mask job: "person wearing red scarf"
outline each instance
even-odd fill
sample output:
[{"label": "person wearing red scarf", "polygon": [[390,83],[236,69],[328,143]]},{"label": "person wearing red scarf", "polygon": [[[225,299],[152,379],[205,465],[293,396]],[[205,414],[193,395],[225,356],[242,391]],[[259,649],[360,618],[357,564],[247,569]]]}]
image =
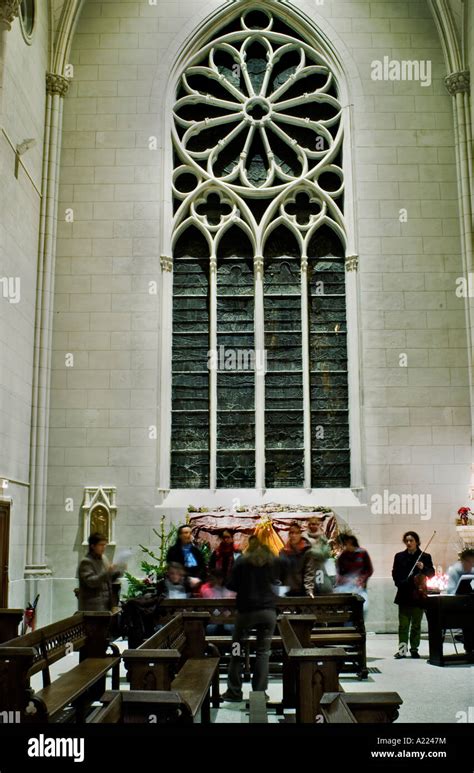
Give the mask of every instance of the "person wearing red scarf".
[{"label": "person wearing red scarf", "polygon": [[240,555],[234,544],[232,531],[225,529],[220,533],[220,543],[216,550],[211,555],[208,568],[212,571],[216,569],[222,572],[225,585],[230,578],[235,561]]}]

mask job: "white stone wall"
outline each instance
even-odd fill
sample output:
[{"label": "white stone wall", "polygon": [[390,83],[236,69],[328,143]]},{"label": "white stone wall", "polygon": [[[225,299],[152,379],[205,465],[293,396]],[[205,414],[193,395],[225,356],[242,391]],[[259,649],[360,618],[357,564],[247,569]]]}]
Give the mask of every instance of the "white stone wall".
[{"label": "white stone wall", "polygon": [[[298,6],[330,38],[348,73],[354,123],[353,152],[360,293],[363,465],[366,487],[359,506],[339,510],[370,551],[375,567],[369,628],[393,628],[394,612],[390,565],[405,528],[415,528],[425,540],[436,527],[438,534],[431,553],[444,566],[455,558],[454,510],[466,502],[470,469],[470,425],[465,323],[462,301],[455,296],[455,281],[462,273],[460,249],[452,105],[443,83],[445,68],[441,47],[426,1],[298,2]],[[65,104],[57,262],[48,498],[48,551],[55,573],[55,617],[74,610],[74,571],[81,552],[80,504],[84,485],[117,485],[117,541],[121,546],[153,545],[152,527],[156,524],[156,442],[147,431],[157,420],[158,304],[147,292],[148,281],[159,280],[161,200],[169,195],[169,180],[163,178],[163,154],[148,149],[149,136],[157,135],[160,148],[167,77],[186,37],[219,5],[195,2],[159,3],[87,0],[71,52],[76,74]],[[432,85],[423,88],[418,82],[376,82],[371,79],[371,61],[385,58],[430,60],[432,64]],[[374,515],[364,503],[383,491],[432,496],[431,520],[400,514]],[[65,512],[65,498],[74,497],[74,511]],[[74,223],[65,222],[65,209],[73,208]],[[74,353],[74,367],[66,368],[65,355]],[[400,223],[400,209],[407,209],[408,222]],[[406,354],[408,367],[399,366],[402,354]]]},{"label": "white stone wall", "polygon": [[[9,605],[22,606],[24,602],[24,575],[28,495],[32,380],[40,200],[44,125],[45,89],[48,49],[48,27],[47,2],[37,3],[37,19],[30,45],[25,42],[18,18],[13,22],[12,29],[0,36],[1,83],[0,101],[0,276],[19,280],[19,301],[14,303],[4,296],[0,282],[0,477],[11,481],[3,493],[12,500],[9,572]],[[36,145],[23,156],[24,168],[20,166],[17,180],[15,174],[15,146],[30,138],[36,139]]]}]

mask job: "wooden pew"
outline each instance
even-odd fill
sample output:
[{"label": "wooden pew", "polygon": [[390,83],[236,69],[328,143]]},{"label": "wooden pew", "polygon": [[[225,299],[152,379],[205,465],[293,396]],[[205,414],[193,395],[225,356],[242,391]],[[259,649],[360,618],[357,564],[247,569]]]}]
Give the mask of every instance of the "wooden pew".
[{"label": "wooden pew", "polygon": [[[74,705],[76,721],[84,721],[87,706],[104,692],[106,675],[112,670],[112,686],[118,689],[119,683],[120,656],[117,646],[109,643],[108,634],[114,614],[108,612],[82,612],[4,643],[0,647],[0,710],[19,710],[22,722],[44,722],[57,721],[62,711],[69,705]],[[74,651],[79,651],[80,663],[51,683],[50,666]],[[30,677],[42,672],[43,688],[35,693],[30,686]],[[111,655],[106,654],[108,646],[113,650]]]},{"label": "wooden pew", "polygon": [[325,693],[321,699],[321,711],[325,722],[330,723],[346,724],[351,723],[357,723],[357,720],[348,705],[344,695],[339,692],[334,692],[332,693]]},{"label": "wooden pew", "polygon": [[193,719],[200,712],[202,722],[210,722],[210,692],[212,687],[212,705],[217,709],[220,703],[219,692],[219,659],[217,651],[205,641],[205,626],[209,619],[208,613],[180,613],[170,620],[157,632],[136,650],[127,650],[122,654],[132,691],[169,691],[176,692],[188,707]]},{"label": "wooden pew", "polygon": [[366,656],[366,638],[365,631],[358,630],[355,626],[347,625],[335,627],[330,625],[321,628],[315,627],[313,615],[306,614],[302,615],[297,614],[286,616],[290,621],[295,632],[303,647],[321,647],[328,646],[345,648],[345,659],[340,668],[341,672],[351,672],[356,671],[360,679],[365,679],[368,675]]},{"label": "wooden pew", "polygon": [[325,722],[332,723],[377,723],[375,724],[394,722],[398,716],[398,709],[402,702],[398,693],[354,693],[337,692],[333,693],[325,693],[321,699],[321,712]]},{"label": "wooden pew", "polygon": [[193,713],[194,707],[188,704],[181,694],[173,691],[108,691],[101,697],[102,707],[91,717],[90,724],[164,724],[191,724],[197,715]]},{"label": "wooden pew", "polygon": [[[339,674],[346,655],[342,648],[312,646],[311,626],[306,616],[285,616],[278,623],[285,652],[285,658],[283,676],[283,708],[296,708],[296,722],[309,723],[316,722],[319,716],[324,716],[322,700],[324,694],[343,694],[346,706],[354,716],[356,721],[362,723],[386,723],[395,721],[402,701],[398,693],[379,693],[363,692],[345,693],[339,682]],[[332,717],[347,715],[346,709],[338,704],[327,709]]]},{"label": "wooden pew", "polygon": [[18,636],[18,628],[24,614],[24,610],[20,609],[0,609],[0,643],[8,641]]},{"label": "wooden pew", "polygon": [[[335,594],[313,597],[281,597],[277,599],[277,613],[280,620],[282,615],[289,616],[295,621],[295,615],[308,615],[306,622],[302,622],[300,632],[309,625],[311,629],[311,646],[343,646],[347,655],[340,669],[345,673],[357,673],[360,679],[365,679],[368,675],[366,656],[366,635],[363,614],[363,598],[356,594]],[[207,599],[192,598],[188,599],[166,599],[162,601],[159,608],[165,621],[179,612],[205,611],[210,613],[210,624],[233,624],[236,610],[235,599]],[[226,659],[230,651],[232,637],[228,635],[209,635],[206,639],[218,648],[221,656],[221,664],[225,664]],[[275,652],[282,649],[281,637],[275,636],[272,640],[272,654],[271,671],[275,671],[275,663],[281,662],[281,658],[275,656]],[[245,666],[244,671],[247,677],[250,672],[248,647],[245,654]],[[256,637],[249,637],[249,648],[254,643]]]},{"label": "wooden pew", "polygon": [[285,653],[285,660],[283,674],[283,708],[296,707],[296,723],[315,723],[320,712],[320,700],[325,692],[333,692],[339,690],[339,672],[345,658],[345,653],[342,648],[328,647],[320,648],[303,646],[291,624],[289,616],[283,616],[278,624]]}]

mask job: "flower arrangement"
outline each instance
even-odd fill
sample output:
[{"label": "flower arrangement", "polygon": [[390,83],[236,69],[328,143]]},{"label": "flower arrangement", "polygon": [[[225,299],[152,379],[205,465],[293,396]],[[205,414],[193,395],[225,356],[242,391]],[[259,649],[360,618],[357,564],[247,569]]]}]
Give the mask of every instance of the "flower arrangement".
[{"label": "flower arrangement", "polygon": [[462,507],[457,510],[458,517],[456,520],[457,525],[465,526],[472,525],[472,519],[470,518],[471,510],[469,507]]}]

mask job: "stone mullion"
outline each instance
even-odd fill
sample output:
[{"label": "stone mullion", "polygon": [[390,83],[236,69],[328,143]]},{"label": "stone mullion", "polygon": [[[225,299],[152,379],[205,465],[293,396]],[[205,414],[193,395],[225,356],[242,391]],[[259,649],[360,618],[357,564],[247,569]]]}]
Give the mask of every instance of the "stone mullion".
[{"label": "stone mullion", "polygon": [[312,487],[311,460],[312,451],[311,442],[311,370],[310,347],[310,332],[308,298],[308,261],[305,255],[301,261],[301,328],[302,340],[303,400],[304,444],[304,488],[309,491]]},{"label": "stone mullion", "polygon": [[[265,368],[256,367],[255,372],[255,452],[256,474],[256,488],[263,492],[265,485]],[[263,286],[264,260],[262,256],[257,256],[254,261],[255,301],[255,312],[254,323],[255,339],[254,343],[256,356],[264,359],[256,359],[257,362],[265,362],[265,344],[264,321],[264,291]]]},{"label": "stone mullion", "polygon": [[217,319],[217,260],[214,254],[210,261],[209,291],[210,295],[209,300],[210,311],[209,316],[209,346],[210,352],[215,353],[213,367],[209,367],[209,423],[210,435],[209,439],[210,451],[210,490],[215,491],[217,487],[217,376],[218,368]]},{"label": "stone mullion", "polygon": [[349,418],[349,435],[351,488],[356,491],[360,491],[363,487],[362,454],[352,452],[362,441],[362,432],[361,415],[359,409],[359,404],[361,397],[359,388],[361,367],[359,338],[360,334],[359,309],[359,288],[358,271],[359,259],[357,255],[348,255],[345,259],[345,293],[347,337],[347,363],[349,400],[348,404]]}]

